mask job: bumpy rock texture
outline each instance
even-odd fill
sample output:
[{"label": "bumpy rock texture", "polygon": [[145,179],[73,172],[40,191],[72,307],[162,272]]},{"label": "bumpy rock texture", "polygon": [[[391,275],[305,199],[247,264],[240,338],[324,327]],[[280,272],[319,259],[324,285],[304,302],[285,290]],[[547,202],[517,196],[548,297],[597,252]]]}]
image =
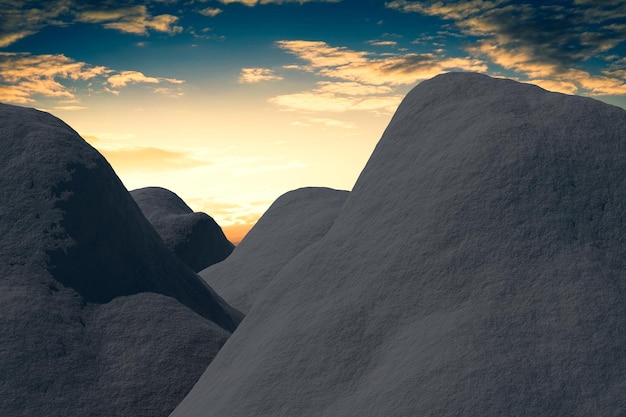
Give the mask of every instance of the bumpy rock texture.
[{"label": "bumpy rock texture", "polygon": [[235,252],[227,259],[200,272],[202,278],[234,307],[245,313],[250,309],[260,292],[288,262],[307,247],[325,235],[332,225],[349,192],[319,187],[307,187],[288,192],[277,199],[258,221],[238,246]]},{"label": "bumpy rock texture", "polygon": [[[626,111],[594,100],[552,93],[530,85],[473,74],[451,73],[420,83],[403,101],[329,231],[286,263],[255,296],[245,320],[171,417],[227,416],[494,416],[618,416],[626,413],[626,221]],[[300,214],[304,223],[311,213],[304,210]],[[264,237],[272,245],[272,231]]]},{"label": "bumpy rock texture", "polygon": [[171,191],[158,187],[147,187],[129,192],[147,218],[163,240],[166,246],[170,249],[187,265],[196,272],[222,261],[230,255],[234,248],[233,244],[228,241],[219,225],[207,214],[193,211],[180,197]]},{"label": "bumpy rock texture", "polygon": [[44,112],[0,104],[0,237],[0,416],[165,416],[177,405],[236,327],[241,315],[229,306],[192,271],[167,249],[103,157],[61,121]]}]

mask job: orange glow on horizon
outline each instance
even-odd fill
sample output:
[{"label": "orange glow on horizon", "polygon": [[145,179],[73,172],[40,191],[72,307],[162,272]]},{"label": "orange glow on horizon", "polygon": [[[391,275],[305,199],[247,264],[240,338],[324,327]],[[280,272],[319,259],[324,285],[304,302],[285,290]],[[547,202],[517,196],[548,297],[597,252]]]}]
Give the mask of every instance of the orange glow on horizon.
[{"label": "orange glow on horizon", "polygon": [[236,246],[240,243],[254,225],[255,224],[247,224],[238,223],[234,224],[225,226],[221,226],[222,229],[228,240]]}]

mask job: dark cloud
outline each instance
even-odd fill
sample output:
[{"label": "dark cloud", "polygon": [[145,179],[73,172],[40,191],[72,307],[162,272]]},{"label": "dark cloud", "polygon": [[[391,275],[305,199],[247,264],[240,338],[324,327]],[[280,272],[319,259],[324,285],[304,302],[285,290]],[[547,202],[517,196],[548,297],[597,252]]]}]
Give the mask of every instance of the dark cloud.
[{"label": "dark cloud", "polygon": [[[546,5],[540,6],[523,4],[521,5],[509,5],[488,10],[483,14],[474,18],[474,22],[458,22],[459,25],[472,30],[472,24],[482,25],[497,35],[505,42],[504,46],[510,48],[531,47],[537,56],[544,59],[548,57],[568,67],[578,62],[587,60],[611,49],[625,39],[619,36],[616,28],[606,25],[606,20],[595,23],[589,23],[586,17],[591,8],[579,7],[565,7],[557,5]],[[488,31],[482,35],[491,35]],[[611,16],[610,21],[614,20],[615,16]]]},{"label": "dark cloud", "polygon": [[49,25],[65,25],[72,8],[72,1],[64,0],[38,1],[24,1],[0,0],[0,7],[2,10],[2,15],[0,19],[0,47],[5,47],[22,38],[37,32],[42,28]]},{"label": "dark cloud", "polygon": [[[413,12],[438,17],[452,22],[467,38],[466,49],[479,58],[487,57],[490,61],[507,69],[525,74],[531,78],[547,79],[561,81],[573,77],[582,85],[598,94],[622,91],[625,87],[622,79],[585,79],[592,76],[582,70],[589,60],[596,60],[609,67],[611,63],[623,56],[626,37],[626,2],[610,0],[601,1],[579,0],[540,2],[515,2],[507,0],[480,0],[443,2],[439,1],[419,1],[396,0],[385,3],[387,7],[404,12]],[[570,84],[569,90],[576,91]]]},{"label": "dark cloud", "polygon": [[153,1],[113,0],[89,1],[63,0],[31,1],[0,0],[0,7],[2,14],[0,21],[0,48],[5,47],[25,37],[36,33],[46,26],[66,26],[76,22],[99,24],[106,28],[139,35],[146,35],[149,31],[164,32],[172,35],[182,31],[181,27],[177,25],[178,17],[168,14],[153,14],[150,5],[154,3],[169,3],[163,1],[157,2]]}]

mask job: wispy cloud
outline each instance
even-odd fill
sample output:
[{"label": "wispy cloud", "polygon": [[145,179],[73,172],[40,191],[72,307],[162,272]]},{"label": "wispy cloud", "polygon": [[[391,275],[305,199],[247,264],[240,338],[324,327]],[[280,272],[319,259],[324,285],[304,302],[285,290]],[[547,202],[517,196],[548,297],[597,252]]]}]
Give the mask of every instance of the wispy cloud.
[{"label": "wispy cloud", "polygon": [[44,2],[8,1],[3,1],[1,6],[2,10],[2,17],[0,20],[0,47],[5,47],[25,37],[36,33],[44,27],[49,25],[58,26],[63,26],[70,17],[74,2],[70,0],[52,0]]},{"label": "wispy cloud", "polygon": [[307,64],[300,67],[323,76],[371,85],[408,85],[424,79],[430,78],[442,72],[456,69],[470,71],[483,72],[487,70],[487,66],[480,60],[468,57],[458,58],[448,58],[428,53],[420,54],[412,53],[378,56],[366,51],[357,51],[342,47],[329,46],[326,42],[314,41],[292,40],[294,41],[279,41],[275,44],[280,48],[296,56]]},{"label": "wispy cloud", "polygon": [[379,85],[369,85],[356,82],[330,81],[321,81],[317,83],[319,91],[325,93],[341,94],[351,96],[360,96],[383,95],[393,93],[393,88],[389,86]]},{"label": "wispy cloud", "polygon": [[34,31],[20,31],[20,32],[0,34],[0,47],[6,47],[19,40],[35,33]]},{"label": "wispy cloud", "polygon": [[374,111],[388,113],[393,113],[402,99],[403,95],[379,96],[348,96],[340,94],[324,92],[318,89],[292,94],[282,95],[276,96],[269,99],[270,103],[289,109],[313,112],[335,112],[358,111]]},{"label": "wispy cloud", "polygon": [[171,34],[182,32],[183,28],[177,25],[179,18],[173,15],[165,14],[154,16],[150,15],[145,5],[106,10],[88,10],[81,12],[77,15],[77,21],[81,22],[101,24],[106,28],[139,35],[146,35],[149,30]]},{"label": "wispy cloud", "polygon": [[397,41],[385,40],[371,40],[367,42],[373,46],[388,46],[393,47],[397,46]]},{"label": "wispy cloud", "polygon": [[312,2],[317,2],[336,3],[342,0],[218,0],[224,4],[238,3],[243,4],[250,7],[257,5],[276,4],[299,3],[300,4]]},{"label": "wispy cloud", "polygon": [[[35,103],[37,96],[60,99],[64,101],[74,100],[71,106],[63,105],[55,106],[67,111],[72,107],[80,107],[77,95],[81,89],[77,87],[77,83],[89,82],[89,85],[84,87],[91,91],[98,91],[99,84],[102,91],[119,94],[119,89],[126,87],[131,84],[143,83],[154,84],[181,84],[185,81],[172,78],[147,76],[137,71],[123,71],[119,72],[103,66],[95,66],[84,62],[76,61],[61,54],[32,55],[25,53],[0,53],[0,101],[17,104]],[[177,95],[181,93],[173,90],[162,90],[154,89],[156,93]]]},{"label": "wispy cloud", "polygon": [[405,12],[415,12],[451,21],[460,33],[473,40],[467,51],[476,58],[484,59],[505,69],[516,72],[532,82],[567,93],[587,92],[591,94],[626,94],[626,88],[623,76],[605,71],[600,74],[593,74],[580,68],[591,59],[604,59],[609,64],[617,58],[610,53],[614,48],[626,40],[626,3],[619,1],[570,0],[554,4],[532,3],[519,3],[508,0],[482,0],[442,2],[438,1],[420,1],[394,0],[386,3],[386,7]]},{"label": "wispy cloud", "polygon": [[55,105],[54,110],[69,111],[75,111],[87,109],[89,107],[81,106],[71,105],[68,105],[64,106],[56,106]]},{"label": "wispy cloud", "polygon": [[4,85],[0,86],[0,101],[22,104],[35,102],[33,96],[38,95],[67,99],[76,97],[71,89],[62,84],[59,79],[78,81],[90,80],[106,74],[112,71],[102,66],[92,66],[86,63],[75,61],[63,55],[35,55],[11,53],[0,53],[0,79]]},{"label": "wispy cloud", "polygon": [[[310,112],[333,112],[337,113],[349,111],[373,111],[387,113],[393,113],[402,99],[402,94],[395,94],[394,89],[390,86],[364,84],[356,82],[347,82],[319,81],[314,89],[298,93],[281,95],[270,98],[268,102],[287,109],[298,110]],[[310,122],[319,123],[322,119],[309,119]]]},{"label": "wispy cloud", "polygon": [[111,76],[106,81],[114,88],[118,88],[125,87],[130,84],[143,83],[157,84],[164,82],[175,84],[181,84],[185,81],[176,79],[160,77],[155,77],[147,76],[138,71],[123,71],[119,73]]},{"label": "wispy cloud", "polygon": [[116,170],[125,171],[148,171],[161,172],[165,170],[185,169],[194,167],[207,165],[209,163],[205,161],[196,160],[186,153],[153,147],[136,147],[138,148],[114,149],[101,149],[100,151]]},{"label": "wispy cloud", "polygon": [[207,7],[207,8],[199,10],[199,13],[205,16],[212,17],[214,17],[223,12],[223,10],[219,8]]},{"label": "wispy cloud", "polygon": [[0,19],[0,47],[6,47],[25,37],[36,33],[46,26],[66,26],[77,22],[97,24],[107,28],[137,35],[146,35],[151,31],[166,33],[172,35],[182,32],[183,28],[177,24],[180,19],[176,16],[168,14],[152,15],[146,5],[124,6],[128,3],[113,1],[96,3],[90,2],[80,2],[73,0],[52,0],[44,2],[10,1],[2,1],[2,19]]},{"label": "wispy cloud", "polygon": [[501,4],[506,2],[506,0],[497,0],[493,1],[483,0],[457,1],[448,2],[444,3],[440,1],[419,1],[395,0],[384,3],[386,7],[404,12],[415,12],[430,15],[446,16],[447,18],[457,20],[462,19],[472,14],[476,14],[482,11],[489,10]]},{"label": "wispy cloud", "polygon": [[125,136],[106,134],[98,134],[96,135],[87,135],[83,138],[101,152],[116,171],[123,172],[161,172],[164,170],[178,170],[210,165],[210,162],[196,158],[189,152],[147,146],[141,147],[127,145],[128,138],[132,138],[132,135]]},{"label": "wispy cloud", "polygon": [[379,55],[368,51],[358,51],[343,47],[332,46],[323,41],[285,40],[275,43],[278,47],[296,56],[303,63],[285,66],[286,68],[307,71],[327,80],[317,82],[316,88],[301,92],[276,96],[269,99],[270,103],[292,110],[324,112],[367,111],[389,114],[395,111],[403,96],[399,89],[443,72],[455,69],[482,72],[488,69],[481,60],[470,58],[450,58],[433,54],[400,53]]},{"label": "wispy cloud", "polygon": [[106,80],[112,87],[117,88],[124,87],[131,83],[150,83],[157,84],[159,83],[159,79],[155,77],[146,77],[143,73],[136,71],[122,71],[121,73],[113,75]]},{"label": "wispy cloud", "polygon": [[239,79],[239,83],[246,84],[253,83],[257,83],[265,81],[282,80],[283,77],[275,74],[273,70],[265,68],[242,68],[240,74]]}]

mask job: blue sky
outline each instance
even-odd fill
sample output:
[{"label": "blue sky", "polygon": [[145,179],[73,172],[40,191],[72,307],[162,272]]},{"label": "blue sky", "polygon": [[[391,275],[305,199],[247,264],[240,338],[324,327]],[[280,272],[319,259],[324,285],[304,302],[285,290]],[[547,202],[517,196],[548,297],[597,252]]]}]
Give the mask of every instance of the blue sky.
[{"label": "blue sky", "polygon": [[179,0],[77,2],[73,0],[31,1],[0,0],[0,101],[47,110],[66,121],[106,156],[129,189],[158,184],[174,190],[195,209],[207,211],[233,235],[248,228],[277,196],[293,188],[311,185],[350,189],[400,101],[413,85],[444,71],[473,71],[535,83],[549,90],[594,97],[626,108],[626,1],[565,0],[552,2],[360,0],[309,1],[265,0]]}]

